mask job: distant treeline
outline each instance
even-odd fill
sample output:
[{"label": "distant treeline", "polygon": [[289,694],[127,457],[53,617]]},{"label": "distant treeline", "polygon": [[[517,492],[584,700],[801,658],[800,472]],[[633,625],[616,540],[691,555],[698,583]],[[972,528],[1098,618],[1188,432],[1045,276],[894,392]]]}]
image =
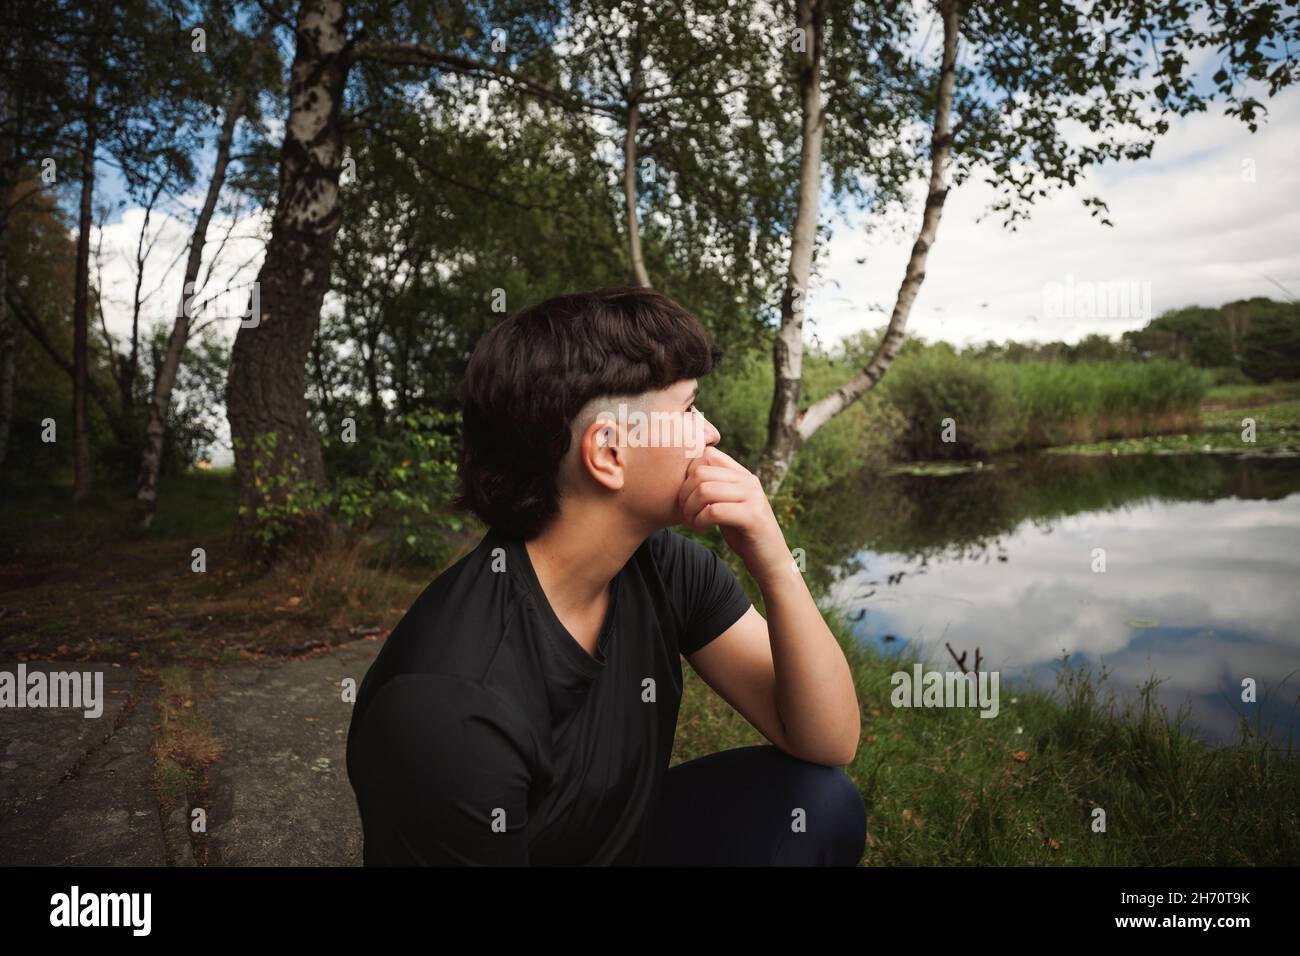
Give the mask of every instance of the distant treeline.
[{"label": "distant treeline", "polygon": [[[1090,334],[1077,343],[991,343],[962,352],[976,357],[1017,362],[1041,360],[1066,362],[1164,358],[1184,360],[1202,368],[1241,371],[1240,381],[1264,382],[1300,379],[1300,302],[1278,302],[1262,296],[1228,303],[1218,308],[1194,306],[1164,312],[1139,330],[1124,332],[1117,340],[1101,334]],[[1233,376],[1221,373],[1220,383],[1229,384]]]}]

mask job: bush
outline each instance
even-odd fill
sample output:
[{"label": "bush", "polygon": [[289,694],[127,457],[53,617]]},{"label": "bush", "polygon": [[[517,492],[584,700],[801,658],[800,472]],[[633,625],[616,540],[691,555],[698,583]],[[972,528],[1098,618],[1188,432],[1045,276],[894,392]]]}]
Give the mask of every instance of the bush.
[{"label": "bush", "polygon": [[345,532],[360,533],[378,529],[387,537],[398,558],[435,566],[442,560],[446,542],[443,530],[461,531],[463,521],[450,507],[456,480],[455,416],[433,410],[406,415],[395,437],[376,438],[370,446],[369,467],[363,473],[338,476],[330,488],[323,489],[298,478],[296,473],[273,473],[271,469],[277,438],[274,432],[255,437],[254,481],[263,499],[256,505],[256,538],[265,553],[274,554],[280,544],[327,519]]},{"label": "bush", "polygon": [[1265,383],[1274,381],[1300,379],[1300,309],[1294,308],[1288,309],[1275,309],[1255,316],[1243,340],[1242,370],[1254,382]]},{"label": "bush", "polygon": [[897,359],[879,386],[885,399],[899,410],[907,424],[900,443],[906,456],[915,459],[951,459],[989,455],[1015,447],[1024,434],[1024,417],[1006,366],[960,357],[946,349],[937,348]]},{"label": "bush", "polygon": [[1216,387],[1251,384],[1251,379],[1237,366],[1227,366],[1205,370],[1210,378],[1211,386]]}]

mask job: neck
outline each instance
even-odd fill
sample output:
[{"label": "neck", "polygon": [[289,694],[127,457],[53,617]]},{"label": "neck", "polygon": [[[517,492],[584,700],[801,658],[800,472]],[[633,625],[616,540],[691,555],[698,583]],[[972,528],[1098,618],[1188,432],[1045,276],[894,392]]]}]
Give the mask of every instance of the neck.
[{"label": "neck", "polygon": [[579,509],[575,507],[563,511],[544,532],[524,543],[538,580],[556,613],[583,613],[602,598],[610,583],[650,533],[642,528],[628,527],[625,515],[612,514],[602,509]]}]

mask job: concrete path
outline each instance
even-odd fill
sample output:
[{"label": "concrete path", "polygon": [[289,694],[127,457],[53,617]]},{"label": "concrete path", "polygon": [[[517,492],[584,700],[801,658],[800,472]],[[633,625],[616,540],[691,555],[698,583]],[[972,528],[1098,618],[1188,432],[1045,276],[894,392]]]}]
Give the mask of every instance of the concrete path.
[{"label": "concrete path", "polygon": [[342,701],[341,682],[349,676],[359,685],[382,642],[361,640],[306,659],[271,668],[232,667],[218,671],[215,691],[203,706],[215,736],[231,749],[209,768],[209,865],[362,865],[361,832],[355,797],[346,775],[346,740],[352,705]]},{"label": "concrete path", "polygon": [[[354,796],[346,776],[346,738],[352,706],[342,700],[341,681],[348,676],[360,682],[383,642],[363,639],[305,659],[276,664],[218,667],[206,691],[201,674],[194,674],[196,705],[225,751],[209,768],[205,802],[207,865],[361,865],[361,834]],[[83,662],[28,662],[26,671],[103,671],[104,699],[102,716],[87,719],[80,708],[0,708],[0,865],[195,865],[184,806],[164,819],[151,784],[154,766],[151,748],[159,734],[158,683],[123,667]],[[17,674],[17,663],[0,663],[0,671]]]}]

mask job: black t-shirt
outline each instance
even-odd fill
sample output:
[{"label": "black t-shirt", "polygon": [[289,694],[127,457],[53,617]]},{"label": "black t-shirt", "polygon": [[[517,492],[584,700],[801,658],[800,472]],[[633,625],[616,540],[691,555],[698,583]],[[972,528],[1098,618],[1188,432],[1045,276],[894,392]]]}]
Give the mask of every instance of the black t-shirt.
[{"label": "black t-shirt", "polygon": [[527,864],[538,865],[633,865],[638,863],[671,755],[683,683],[679,655],[695,652],[738,620],[752,603],[732,572],[712,551],[667,528],[649,536],[612,580],[609,608],[598,639],[599,659],[590,655],[563,627],[544,595],[522,542],[491,534],[426,588],[391,634],[361,684],[349,728],[346,764],[363,823],[365,865]]}]

